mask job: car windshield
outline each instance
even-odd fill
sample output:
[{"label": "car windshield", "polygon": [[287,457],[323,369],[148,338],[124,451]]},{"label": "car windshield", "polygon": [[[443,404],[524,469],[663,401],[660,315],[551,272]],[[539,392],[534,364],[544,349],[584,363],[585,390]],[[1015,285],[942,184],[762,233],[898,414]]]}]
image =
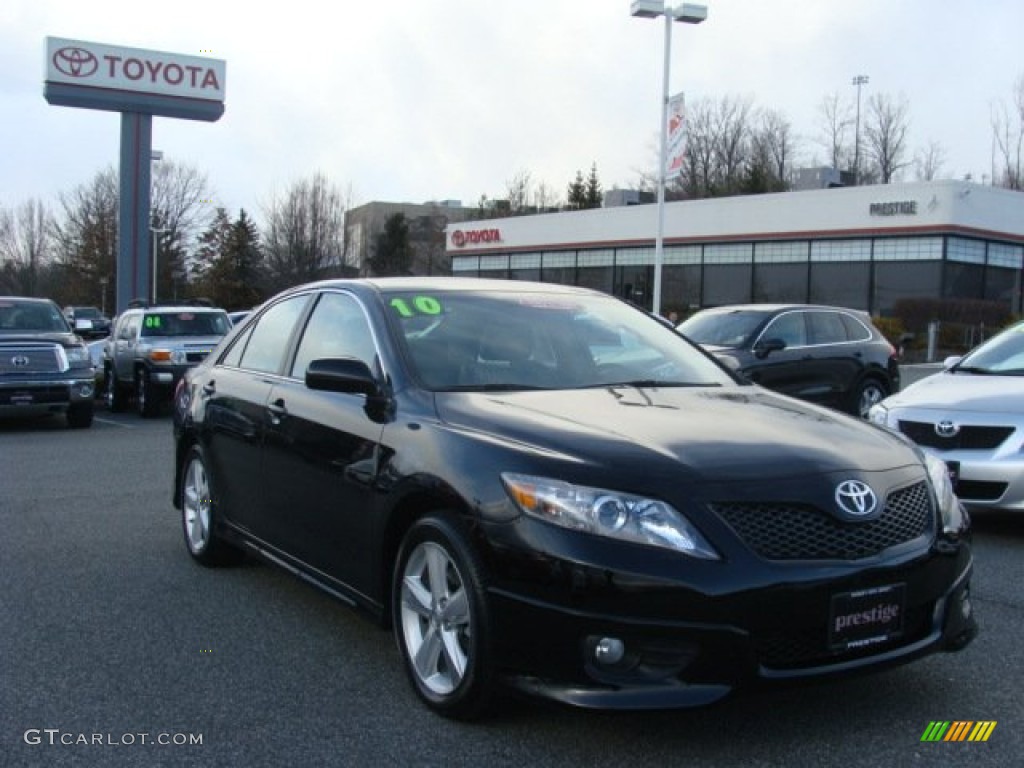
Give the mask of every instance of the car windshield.
[{"label": "car windshield", "polygon": [[671,330],[647,314],[611,297],[571,293],[531,293],[511,288],[506,291],[456,291],[419,294],[394,292],[385,297],[420,380],[431,390],[565,389],[616,386],[718,386],[734,383],[729,375]]},{"label": "car windshield", "polygon": [[708,310],[697,313],[680,324],[676,330],[698,344],[736,348],[745,346],[766,317],[766,312],[751,310]]},{"label": "car windshield", "polygon": [[1024,375],[1024,324],[1019,324],[993,337],[968,354],[955,366],[954,370],[978,373],[1005,375]]},{"label": "car windshield", "polygon": [[146,337],[161,336],[222,336],[230,329],[230,322],[225,312],[216,312],[174,311],[174,312],[147,313],[143,319],[141,335]]},{"label": "car windshield", "polygon": [[4,299],[0,299],[0,333],[9,334],[23,332],[54,332],[67,333],[69,329],[63,316],[56,306],[45,302],[32,302]]}]

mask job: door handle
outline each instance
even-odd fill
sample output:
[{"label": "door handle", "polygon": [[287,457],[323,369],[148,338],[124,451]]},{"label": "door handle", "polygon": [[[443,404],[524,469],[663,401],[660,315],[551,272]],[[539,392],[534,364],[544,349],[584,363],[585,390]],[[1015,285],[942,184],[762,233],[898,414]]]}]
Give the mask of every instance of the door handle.
[{"label": "door handle", "polygon": [[203,394],[209,396],[213,395],[216,391],[215,381],[211,380],[202,386],[202,390]]},{"label": "door handle", "polygon": [[281,423],[283,417],[287,416],[287,409],[283,398],[278,398],[278,399],[268,404],[267,409],[270,414],[270,421],[275,426]]}]

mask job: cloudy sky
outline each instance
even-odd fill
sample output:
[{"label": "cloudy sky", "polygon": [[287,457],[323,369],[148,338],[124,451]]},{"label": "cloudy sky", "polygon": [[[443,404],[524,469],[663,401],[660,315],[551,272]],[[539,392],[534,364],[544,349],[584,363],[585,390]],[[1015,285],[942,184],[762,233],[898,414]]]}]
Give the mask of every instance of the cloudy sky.
[{"label": "cloudy sky", "polygon": [[[525,171],[563,197],[568,180],[595,162],[604,187],[631,186],[655,165],[663,56],[663,22],[630,17],[630,0],[253,0],[247,3],[183,0],[170,3],[112,0],[2,0],[0,12],[0,206],[13,206],[33,196],[56,207],[58,194],[86,181],[118,159],[119,115],[48,105],[42,96],[46,36],[197,55],[206,50],[227,62],[225,115],[215,124],[155,117],[153,145],[167,157],[206,171],[217,202],[233,211],[243,206],[260,219],[260,208],[293,181],[321,171],[351,195],[352,203],[455,199],[474,205],[482,195],[502,197],[507,181]],[[1024,74],[1024,1],[1009,0],[706,0],[709,20],[698,26],[674,25],[670,91],[685,91],[688,99],[733,95],[785,113],[798,133],[805,165],[822,161],[820,103],[831,92],[854,102],[853,75],[868,75],[863,100],[877,92],[908,98],[912,150],[937,141],[946,152],[945,177],[988,176],[992,162],[992,106],[1011,103],[1013,83]]]}]

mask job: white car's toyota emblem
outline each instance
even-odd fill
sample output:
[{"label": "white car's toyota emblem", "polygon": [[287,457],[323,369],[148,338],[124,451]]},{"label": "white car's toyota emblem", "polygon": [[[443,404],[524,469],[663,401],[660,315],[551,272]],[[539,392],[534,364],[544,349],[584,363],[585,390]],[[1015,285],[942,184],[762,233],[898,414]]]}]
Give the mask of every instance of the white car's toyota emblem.
[{"label": "white car's toyota emblem", "polygon": [[838,485],[835,492],[835,500],[840,509],[848,515],[856,517],[863,517],[871,514],[877,506],[877,497],[870,487],[866,483],[856,480],[847,480]]},{"label": "white car's toyota emblem", "polygon": [[960,426],[954,422],[949,420],[944,420],[935,424],[934,429],[937,436],[944,438],[951,438],[957,435],[960,430]]}]

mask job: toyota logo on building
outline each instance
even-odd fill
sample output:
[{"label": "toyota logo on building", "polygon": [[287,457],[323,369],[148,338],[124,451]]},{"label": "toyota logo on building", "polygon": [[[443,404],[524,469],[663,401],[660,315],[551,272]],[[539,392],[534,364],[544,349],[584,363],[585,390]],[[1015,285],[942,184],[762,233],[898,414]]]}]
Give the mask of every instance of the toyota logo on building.
[{"label": "toyota logo on building", "polygon": [[30,362],[28,357],[24,355],[16,355],[11,358],[11,362],[14,367],[27,367]]},{"label": "toyota logo on building", "polygon": [[960,430],[960,426],[954,422],[949,420],[944,420],[935,424],[934,429],[937,436],[944,438],[951,438],[956,436]]},{"label": "toyota logo on building", "polygon": [[838,485],[835,492],[835,499],[839,509],[851,516],[858,517],[864,517],[871,514],[877,506],[877,497],[870,487],[866,483],[856,480],[847,480]]},{"label": "toyota logo on building", "polygon": [[63,74],[70,77],[81,78],[88,77],[95,73],[98,68],[98,60],[90,51],[76,47],[65,47],[56,51],[53,56],[53,65]]}]

